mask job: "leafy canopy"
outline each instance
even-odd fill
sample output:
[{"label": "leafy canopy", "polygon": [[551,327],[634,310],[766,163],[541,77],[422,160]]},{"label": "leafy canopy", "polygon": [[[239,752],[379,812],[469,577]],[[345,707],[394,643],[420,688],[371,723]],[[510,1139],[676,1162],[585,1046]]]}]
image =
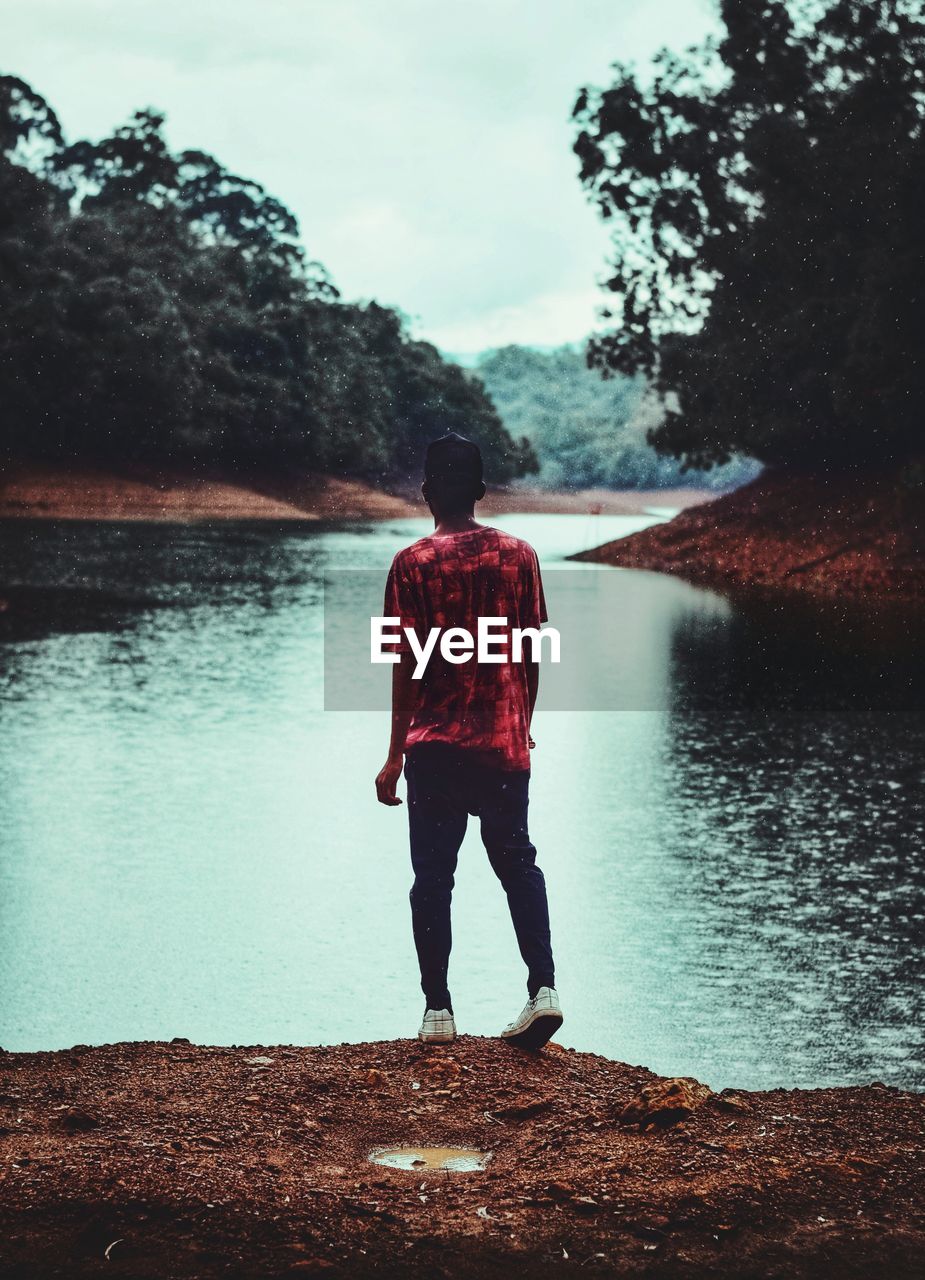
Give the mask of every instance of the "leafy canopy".
[{"label": "leafy canopy", "polygon": [[444,360],[433,346],[409,338],[402,315],[381,305],[344,303],[320,264],[307,258],[292,211],[259,184],[230,172],[215,158],[201,151],[170,152],[159,112],[141,111],[103,140],[67,143],[53,109],[21,79],[0,78],[0,463],[38,459],[230,469],[247,473],[318,469],[393,481],[419,478],[425,442],[449,429],[463,432],[480,442],[491,479],[507,481],[537,466],[527,443],[511,439],[478,379]]},{"label": "leafy canopy", "polygon": [[646,430],[659,421],[658,407],[643,377],[616,374],[606,380],[590,369],[577,344],[542,352],[512,345],[482,354],[475,367],[510,433],[528,437],[540,465],[537,484],[548,489],[612,488],[617,489],[655,489],[705,483],[716,489],[732,488],[754,477],[759,467],[742,459],[712,470],[707,478],[682,473],[681,465],[672,458],[660,456],[646,443]]},{"label": "leafy canopy", "polygon": [[590,342],[588,360],[603,372],[646,373],[664,398],[668,411],[649,437],[658,449],[698,468],[726,461],[736,451],[782,466],[837,467],[886,462],[921,453],[925,378],[918,307],[925,288],[925,263],[920,228],[925,181],[923,113],[925,30],[921,0],[723,0],[720,7],[726,35],[681,54],[661,52],[647,77],[619,64],[608,89],[582,88],[574,109],[581,182],[612,229],[613,256],[606,285],[615,300],[602,314],[616,325]]}]

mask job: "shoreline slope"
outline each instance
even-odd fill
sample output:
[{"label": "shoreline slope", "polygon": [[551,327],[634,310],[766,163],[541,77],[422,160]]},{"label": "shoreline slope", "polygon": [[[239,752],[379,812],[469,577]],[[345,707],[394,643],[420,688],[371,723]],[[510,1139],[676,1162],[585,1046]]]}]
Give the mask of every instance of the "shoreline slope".
[{"label": "shoreline slope", "polygon": [[820,478],[815,476],[767,473],[739,490],[680,513],[674,519],[571,557],[576,560],[672,573],[706,586],[835,599],[866,599],[908,603],[925,601],[925,524],[921,492],[901,487],[895,475]]},{"label": "shoreline slope", "polygon": [[[86,467],[65,470],[30,466],[0,474],[0,518],[179,522],[235,520],[375,520],[427,516],[420,494],[412,485],[406,492],[389,492],[364,481],[318,474],[281,479],[276,477],[193,476],[177,472],[142,470],[120,473]],[[706,490],[619,491],[589,490],[558,492],[515,486],[508,488],[492,488],[477,510],[485,517],[515,513],[578,514],[639,514],[649,507],[684,508],[713,496]]]}]

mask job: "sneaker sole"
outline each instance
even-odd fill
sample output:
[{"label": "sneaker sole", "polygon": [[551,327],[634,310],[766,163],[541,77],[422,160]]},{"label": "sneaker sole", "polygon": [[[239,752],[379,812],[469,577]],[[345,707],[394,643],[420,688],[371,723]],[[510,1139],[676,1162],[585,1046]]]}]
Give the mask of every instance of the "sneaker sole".
[{"label": "sneaker sole", "polygon": [[523,1049],[539,1049],[545,1045],[563,1023],[564,1017],[560,1011],[541,1010],[534,1013],[526,1025],[519,1032],[500,1036],[507,1043]]},{"label": "sneaker sole", "polygon": [[419,1041],[426,1043],[452,1043],[456,1038],[456,1033],[448,1033],[426,1034],[419,1032],[417,1037]]}]

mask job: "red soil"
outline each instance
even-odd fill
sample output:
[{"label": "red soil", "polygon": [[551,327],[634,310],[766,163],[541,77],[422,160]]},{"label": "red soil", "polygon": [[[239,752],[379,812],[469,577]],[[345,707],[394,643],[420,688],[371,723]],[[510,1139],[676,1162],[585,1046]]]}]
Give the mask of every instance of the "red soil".
[{"label": "red soil", "polygon": [[[407,1041],[314,1048],[205,1048],[184,1042],[125,1044],[52,1053],[0,1055],[0,1275],[26,1278],[282,1276],[529,1277],[572,1274],[662,1277],[889,1277],[894,1280],[925,1274],[923,1136],[925,1097],[875,1084],[857,1088],[711,1094],[704,1086],[679,1081],[667,1092],[646,1069],[553,1047],[531,1056],[496,1041],[464,1037],[451,1046],[429,1048]],[[471,1146],[494,1153],[485,1171],[453,1174],[406,1171],[369,1164],[369,1150],[383,1144]],[[638,1107],[627,1107],[645,1086],[655,1086]]]},{"label": "red soil", "polygon": [[104,520],[184,521],[234,519],[303,520],[349,518],[393,518],[417,514],[409,502],[359,482],[318,475],[303,477],[286,484],[215,477],[198,478],[187,475],[139,470],[127,475],[89,468],[67,470],[32,467],[15,470],[0,477],[0,517],[17,517]]},{"label": "red soil", "polygon": [[680,514],[671,521],[578,555],[574,559],[670,572],[707,585],[778,590],[820,597],[925,602],[925,521],[921,496],[901,487],[893,475],[827,478],[766,474],[742,489]]},{"label": "red soil", "polygon": [[[67,470],[33,466],[0,474],[0,518],[14,517],[99,520],[192,521],[232,519],[296,520],[333,519],[361,520],[386,519],[428,515],[418,489],[411,485],[405,494],[389,493],[362,481],[315,474],[281,479],[277,477],[195,477],[179,473],[138,469],[126,474],[85,467]],[[641,492],[596,490],[555,492],[518,487],[491,489],[478,510],[484,517],[519,512],[637,514],[652,506],[682,508],[708,499],[709,492],[689,489]]]}]

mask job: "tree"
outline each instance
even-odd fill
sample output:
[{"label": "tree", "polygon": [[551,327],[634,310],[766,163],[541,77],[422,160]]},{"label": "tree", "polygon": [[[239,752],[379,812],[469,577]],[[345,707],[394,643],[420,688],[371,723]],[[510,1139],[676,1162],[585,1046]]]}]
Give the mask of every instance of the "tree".
[{"label": "tree", "polygon": [[[682,474],[678,461],[658,455],[645,441],[646,428],[659,418],[644,377],[616,374],[604,381],[588,366],[578,347],[565,346],[547,352],[509,346],[481,355],[476,370],[510,434],[527,436],[539,461],[539,485],[552,489],[610,488],[619,489],[657,489],[693,483],[690,476]],[[731,488],[754,477],[757,467],[741,459],[711,471],[707,484],[718,489]]]},{"label": "tree", "polygon": [[601,371],[645,372],[666,402],[665,417],[649,435],[656,448],[698,468],[725,461],[736,451],[779,465],[845,467],[891,462],[921,453],[925,379],[916,301],[925,290],[925,261],[919,230],[925,172],[923,124],[925,32],[921,0],[722,0],[725,37],[679,55],[663,51],[646,80],[619,64],[609,89],[582,88],[574,109],[581,181],[613,229],[613,260],[606,286],[616,300],[603,314],[618,326],[589,343],[588,362]]},{"label": "tree", "polygon": [[338,295],[320,264],[307,261],[294,213],[256,182],[231,173],[210,154],[194,150],[172,155],[163,135],[165,116],[150,109],[136,112],[125,125],[100,142],[81,141],[57,150],[51,164],[79,208],[116,208],[138,202],[156,209],[172,209],[208,243],[234,246],[251,259],[262,264],[269,280],[288,275],[304,291],[333,298]]},{"label": "tree", "polygon": [[503,481],[536,466],[528,445],[510,439],[479,381],[443,360],[434,347],[411,340],[401,316],[385,307],[343,303],[323,267],[307,258],[293,212],[256,182],[231,173],[204,151],[170,152],[159,112],[142,111],[101,141],[66,142],[53,111],[27,84],[11,76],[0,79],[0,462],[44,459],[258,472],[321,469],[398,481],[418,472],[426,439],[455,427],[481,441],[490,471]]}]

